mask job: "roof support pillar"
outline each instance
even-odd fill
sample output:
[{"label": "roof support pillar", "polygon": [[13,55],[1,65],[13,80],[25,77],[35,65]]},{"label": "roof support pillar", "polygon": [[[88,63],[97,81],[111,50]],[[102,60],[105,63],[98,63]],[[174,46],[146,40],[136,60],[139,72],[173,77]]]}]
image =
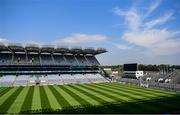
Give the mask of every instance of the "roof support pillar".
[{"label": "roof support pillar", "polygon": [[39,54],[40,66],[42,63],[41,56],[40,52]]},{"label": "roof support pillar", "polygon": [[25,51],[26,57],[26,63],[29,64],[28,59],[27,51],[26,53]]},{"label": "roof support pillar", "polygon": [[12,52],[12,64],[14,64],[14,54],[16,53]]},{"label": "roof support pillar", "polygon": [[85,59],[88,63],[88,65],[92,65],[91,64],[88,59],[87,59],[85,55],[83,55]]},{"label": "roof support pillar", "polygon": [[63,53],[63,58],[65,61],[67,65],[67,60],[64,55]]},{"label": "roof support pillar", "polygon": [[55,63],[56,65],[53,55],[53,53],[51,53],[51,57],[54,65]]},{"label": "roof support pillar", "polygon": [[80,65],[75,55],[73,55],[75,59],[79,66],[80,66]]}]

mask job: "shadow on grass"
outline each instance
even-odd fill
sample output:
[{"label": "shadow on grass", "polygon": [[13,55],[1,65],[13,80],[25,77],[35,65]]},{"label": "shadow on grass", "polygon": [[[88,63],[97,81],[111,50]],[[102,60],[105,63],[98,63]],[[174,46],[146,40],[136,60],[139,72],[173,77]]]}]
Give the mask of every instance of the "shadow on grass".
[{"label": "shadow on grass", "polygon": [[[44,109],[36,110],[22,111],[19,113],[70,113],[68,114],[75,113],[81,113],[85,114],[92,113],[105,113],[109,114],[118,113],[157,113],[165,114],[170,113],[180,113],[180,96],[179,94],[172,97],[161,98],[157,99],[142,101],[135,102],[117,103],[107,103],[102,105],[96,106],[89,105],[77,106],[72,107],[72,106],[67,107],[62,109],[58,109],[54,110],[50,109]],[[156,105],[156,102],[161,103],[161,105]],[[145,106],[142,105],[148,105],[148,108]],[[131,110],[132,106],[134,108]],[[165,104],[166,106],[163,105]],[[112,111],[107,111],[110,110]],[[174,103],[175,102],[177,103]]]}]

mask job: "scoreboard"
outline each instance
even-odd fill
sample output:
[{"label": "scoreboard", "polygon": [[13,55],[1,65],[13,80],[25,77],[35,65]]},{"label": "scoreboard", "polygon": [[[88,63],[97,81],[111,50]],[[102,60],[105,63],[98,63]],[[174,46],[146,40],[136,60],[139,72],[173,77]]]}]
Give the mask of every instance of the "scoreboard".
[{"label": "scoreboard", "polygon": [[126,71],[138,71],[138,64],[136,63],[132,63],[128,64],[124,64],[123,66],[123,70]]}]

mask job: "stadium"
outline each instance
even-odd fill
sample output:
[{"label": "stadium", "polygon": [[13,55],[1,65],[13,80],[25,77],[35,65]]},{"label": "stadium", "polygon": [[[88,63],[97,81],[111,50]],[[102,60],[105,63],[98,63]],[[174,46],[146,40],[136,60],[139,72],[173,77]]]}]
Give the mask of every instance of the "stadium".
[{"label": "stadium", "polygon": [[[115,79],[107,70],[102,68],[98,60],[95,56],[107,52],[107,50],[103,48],[87,48],[75,47],[71,48],[65,47],[58,47],[47,45],[41,46],[41,47],[36,44],[27,44],[24,46],[21,44],[7,44],[9,45],[0,44],[0,109],[0,113],[52,113],[179,113],[180,108],[180,94],[178,91],[180,88],[178,82],[169,83],[152,82],[156,79],[159,79],[160,74],[150,80],[151,79],[149,78],[156,75],[148,74],[137,77],[137,65],[128,64],[124,66],[124,72],[122,76]],[[178,71],[174,71],[166,78],[177,79],[175,75]],[[143,85],[143,78],[150,81],[147,87],[140,87],[148,84]]]}]

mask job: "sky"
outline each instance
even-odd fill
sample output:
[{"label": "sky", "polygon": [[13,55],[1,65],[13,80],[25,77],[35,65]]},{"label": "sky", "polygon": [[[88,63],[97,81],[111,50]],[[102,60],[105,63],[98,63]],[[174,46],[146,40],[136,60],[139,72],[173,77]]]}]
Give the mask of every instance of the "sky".
[{"label": "sky", "polygon": [[102,65],[113,65],[136,62],[143,64],[180,64],[180,0],[0,0],[0,42],[5,44],[12,43],[18,43],[27,44],[29,43],[43,45],[50,45],[72,47],[80,47],[84,48],[88,47],[101,48],[105,48],[109,52],[102,54],[96,56]]}]

